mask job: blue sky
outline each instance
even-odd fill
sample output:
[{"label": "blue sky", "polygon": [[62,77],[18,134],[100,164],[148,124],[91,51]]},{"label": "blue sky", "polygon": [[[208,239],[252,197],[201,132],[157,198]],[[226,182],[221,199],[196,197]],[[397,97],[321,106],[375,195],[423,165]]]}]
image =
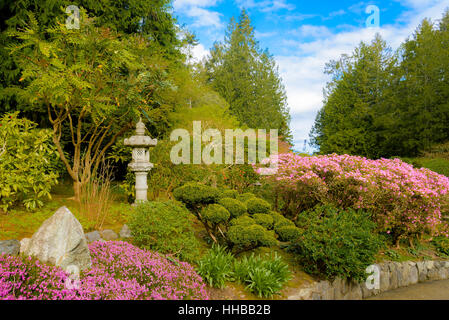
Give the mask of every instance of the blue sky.
[{"label": "blue sky", "polygon": [[[276,61],[287,92],[288,102],[292,117],[291,127],[294,137],[295,149],[301,151],[312,126],[317,112],[322,107],[323,89],[329,79],[323,72],[325,63],[332,59],[337,59],[343,53],[350,54],[361,41],[368,42],[372,40],[376,32],[380,33],[390,46],[395,50],[415,30],[424,17],[435,21],[440,19],[445,9],[449,8],[449,0],[404,0],[382,1],[357,1],[343,0],[335,1],[251,0],[174,0],[173,9],[178,22],[196,35],[200,44],[193,49],[194,58],[198,60],[206,56],[214,41],[222,41],[227,24],[232,16],[238,17],[241,9],[246,8],[256,31],[256,37],[263,49],[267,48]],[[370,4],[379,7],[380,27],[367,27],[366,21],[370,14],[365,11]]]}]

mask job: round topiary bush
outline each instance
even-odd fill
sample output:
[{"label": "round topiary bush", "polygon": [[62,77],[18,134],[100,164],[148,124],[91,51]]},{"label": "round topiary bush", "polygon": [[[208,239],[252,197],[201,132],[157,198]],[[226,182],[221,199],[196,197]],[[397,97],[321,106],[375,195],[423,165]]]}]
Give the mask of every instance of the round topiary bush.
[{"label": "round topiary bush", "polygon": [[269,231],[263,227],[257,224],[251,225],[238,225],[231,226],[228,231],[227,234],[229,240],[233,245],[241,250],[245,250],[253,248],[260,246],[271,246],[276,245],[277,242],[273,231]]},{"label": "round topiary bush", "polygon": [[247,210],[249,214],[263,213],[264,214],[269,212],[271,208],[271,205],[266,201],[262,199],[257,198],[253,198],[246,201]]},{"label": "round topiary bush", "polygon": [[231,217],[235,218],[241,216],[247,212],[247,209],[245,205],[241,202],[235,199],[229,198],[221,198],[218,203],[224,207],[230,212],[231,216]]},{"label": "round topiary bush", "polygon": [[251,199],[256,198],[256,196],[252,193],[246,192],[248,193],[238,194],[236,197],[236,199],[242,202],[245,202]]},{"label": "round topiary bush", "polygon": [[256,221],[252,218],[247,215],[244,215],[237,218],[232,219],[230,222],[231,225],[252,225],[256,224]]},{"label": "round topiary bush", "polygon": [[238,192],[235,190],[225,190],[221,193],[220,197],[223,198],[229,198],[236,199],[237,195],[238,197]]},{"label": "round topiary bush", "polygon": [[219,199],[220,193],[218,189],[198,183],[189,183],[177,188],[173,191],[173,195],[175,199],[184,203],[190,208],[196,208],[201,205],[204,205],[214,203]]},{"label": "round topiary bush", "polygon": [[278,227],[276,230],[276,234],[278,234],[279,238],[279,240],[283,241],[288,242],[296,241],[300,236],[301,234],[301,230],[295,226],[290,225],[286,225],[284,226]]},{"label": "round topiary bush", "polygon": [[293,226],[294,228],[295,224],[292,221],[282,216],[274,223],[274,229],[276,233],[278,233],[278,229],[284,227],[289,226]]},{"label": "round topiary bush", "polygon": [[218,204],[210,204],[202,210],[201,214],[203,218],[204,219],[209,222],[213,224],[215,224],[224,223],[228,221],[230,217],[230,214],[228,210],[224,207]]},{"label": "round topiary bush", "polygon": [[193,226],[190,213],[184,206],[180,206],[173,201],[160,202],[150,201],[139,204],[135,209],[128,224],[131,230],[134,244],[142,248],[149,249],[168,254],[174,254],[182,260],[191,262],[196,261],[199,254],[199,250],[200,246],[199,241],[195,238]]},{"label": "round topiary bush", "polygon": [[254,214],[252,217],[258,225],[260,225],[268,229],[271,229],[273,226],[274,221],[272,216],[268,214]]}]

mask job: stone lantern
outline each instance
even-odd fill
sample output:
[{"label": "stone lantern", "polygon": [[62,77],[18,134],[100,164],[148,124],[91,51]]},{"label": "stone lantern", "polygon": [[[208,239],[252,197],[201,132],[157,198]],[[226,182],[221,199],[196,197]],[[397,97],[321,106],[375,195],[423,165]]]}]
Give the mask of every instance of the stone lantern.
[{"label": "stone lantern", "polygon": [[146,127],[140,118],[139,121],[136,125],[136,135],[129,137],[131,138],[124,139],[124,145],[133,147],[132,156],[132,162],[128,165],[133,172],[135,172],[135,203],[145,201],[147,201],[147,191],[148,187],[147,182],[147,178],[148,172],[153,168],[153,164],[150,161],[149,147],[157,145],[157,140],[145,135],[144,136]]}]

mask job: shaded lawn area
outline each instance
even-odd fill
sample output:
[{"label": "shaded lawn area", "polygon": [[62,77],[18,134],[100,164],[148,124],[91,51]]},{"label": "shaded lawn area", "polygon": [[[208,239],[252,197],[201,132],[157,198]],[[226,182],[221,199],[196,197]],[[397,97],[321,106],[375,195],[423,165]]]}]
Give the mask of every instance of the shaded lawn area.
[{"label": "shaded lawn area", "polygon": [[[32,211],[28,211],[22,206],[15,207],[6,213],[0,210],[0,240],[15,239],[20,240],[26,237],[31,237],[36,232],[43,222],[54,214],[56,210],[62,206],[66,206],[75,216],[80,222],[85,232],[93,231],[92,225],[86,217],[80,213],[79,205],[73,198],[73,189],[71,183],[60,183],[53,188],[51,193],[52,199],[45,201],[44,206]],[[124,195],[119,193],[118,188],[113,188],[114,192],[114,198],[111,204],[111,207],[103,225],[103,229],[111,229],[117,233],[126,222],[131,208]]]}]

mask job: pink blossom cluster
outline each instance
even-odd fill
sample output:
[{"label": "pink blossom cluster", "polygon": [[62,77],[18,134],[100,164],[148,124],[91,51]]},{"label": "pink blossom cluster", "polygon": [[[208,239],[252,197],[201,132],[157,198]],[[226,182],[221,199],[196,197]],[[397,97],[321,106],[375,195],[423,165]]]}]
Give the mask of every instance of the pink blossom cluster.
[{"label": "pink blossom cluster", "polygon": [[208,296],[204,282],[190,264],[174,259],[168,259],[158,253],[140,249],[126,242],[110,241],[108,242],[95,242],[89,245],[92,258],[92,268],[81,273],[79,282],[68,282],[73,285],[67,286],[68,281],[71,281],[68,274],[58,267],[50,266],[29,257],[23,258],[6,255],[0,255],[0,299],[53,300],[125,300],[148,299],[192,299],[207,300]]},{"label": "pink blossom cluster", "polygon": [[363,157],[333,154],[329,155],[305,157],[289,153],[279,155],[278,162],[279,167],[276,174],[267,177],[275,186],[286,202],[297,202],[297,208],[306,209],[317,204],[331,204],[342,208],[365,209],[373,212],[373,218],[378,224],[380,231],[391,233],[404,237],[425,232],[433,234],[448,235],[446,224],[442,222],[442,213],[446,211],[448,207],[449,178],[424,168],[418,169],[398,159],[387,159],[371,160]]}]

